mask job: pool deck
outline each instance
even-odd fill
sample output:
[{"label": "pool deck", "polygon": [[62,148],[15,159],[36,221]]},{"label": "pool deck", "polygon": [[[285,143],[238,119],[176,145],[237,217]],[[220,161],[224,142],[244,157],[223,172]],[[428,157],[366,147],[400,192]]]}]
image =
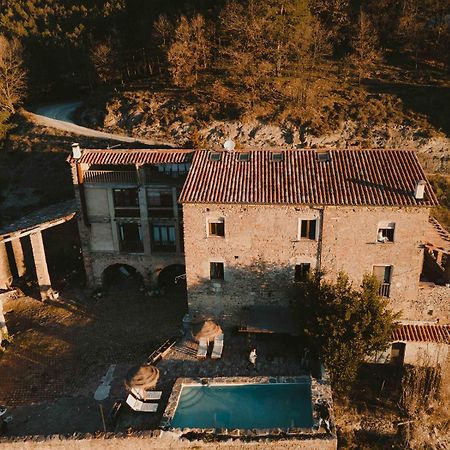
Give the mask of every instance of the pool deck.
[{"label": "pool deck", "polygon": [[[223,377],[264,375],[271,376],[280,375],[284,376],[295,375],[309,375],[309,367],[302,367],[301,362],[300,344],[298,339],[285,336],[267,335],[254,335],[249,338],[246,334],[233,334],[225,332],[223,353],[221,359],[211,359],[210,355],[212,343],[211,342],[207,358],[199,360],[196,356],[198,344],[189,338],[185,338],[178,342],[166,357],[158,363],[162,379],[165,375],[169,376],[193,378],[197,377]],[[248,358],[250,352],[253,347],[257,350],[257,371],[250,364]]]},{"label": "pool deck", "polygon": [[[196,439],[204,438],[257,440],[262,438],[311,439],[323,439],[327,441],[335,439],[333,410],[330,411],[333,433],[329,434],[318,427],[319,419],[314,406],[318,400],[324,399],[332,406],[332,394],[328,378],[317,379],[310,376],[310,369],[301,364],[302,345],[298,338],[276,335],[259,335],[233,334],[225,332],[225,337],[222,358],[212,361],[209,348],[208,358],[199,360],[196,356],[197,343],[188,338],[180,340],[166,357],[157,363],[161,376],[159,386],[164,392],[163,398],[166,402],[160,425],[164,433],[181,438],[194,435]],[[170,422],[175,412],[183,385],[207,383],[211,385],[225,383],[296,383],[305,382],[311,383],[313,414],[313,428],[271,429],[248,430],[234,429],[175,429],[170,426]],[[254,347],[257,352],[257,371],[248,362],[249,351]]]}]

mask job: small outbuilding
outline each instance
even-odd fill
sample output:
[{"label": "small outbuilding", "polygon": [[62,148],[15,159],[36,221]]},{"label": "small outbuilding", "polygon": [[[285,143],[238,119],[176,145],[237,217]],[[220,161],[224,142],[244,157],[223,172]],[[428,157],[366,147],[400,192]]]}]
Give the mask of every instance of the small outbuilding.
[{"label": "small outbuilding", "polygon": [[397,365],[409,364],[414,365],[418,365],[435,366],[439,364],[443,364],[449,355],[450,341],[450,325],[445,325],[414,322],[416,323],[403,323],[393,332],[391,346],[384,352],[382,352],[369,359],[369,362],[376,363],[389,363]]}]

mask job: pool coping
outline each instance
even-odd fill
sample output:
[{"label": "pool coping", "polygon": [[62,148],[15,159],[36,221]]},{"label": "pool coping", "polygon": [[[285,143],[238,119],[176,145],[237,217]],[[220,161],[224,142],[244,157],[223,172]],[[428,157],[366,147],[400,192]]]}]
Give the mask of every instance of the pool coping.
[{"label": "pool coping", "polygon": [[[177,434],[181,437],[186,434],[191,433],[202,435],[208,435],[227,436],[231,438],[248,437],[264,438],[279,436],[284,434],[288,437],[301,437],[302,439],[323,437],[326,438],[335,438],[335,433],[327,434],[324,437],[324,432],[319,429],[319,415],[315,406],[319,400],[326,400],[330,406],[330,419],[332,424],[334,424],[331,387],[327,377],[323,377],[319,380],[314,378],[309,375],[302,375],[300,376],[265,376],[243,377],[217,377],[211,378],[203,377],[189,378],[183,377],[176,380],[162,417],[161,424],[161,428],[166,431]],[[171,422],[175,414],[180,398],[183,386],[199,386],[207,384],[210,386],[229,384],[241,385],[246,384],[282,384],[284,383],[288,384],[308,383],[311,387],[311,397],[313,421],[313,426],[310,428],[282,428],[246,429],[235,428],[231,429],[217,428],[176,428],[171,426]]]}]

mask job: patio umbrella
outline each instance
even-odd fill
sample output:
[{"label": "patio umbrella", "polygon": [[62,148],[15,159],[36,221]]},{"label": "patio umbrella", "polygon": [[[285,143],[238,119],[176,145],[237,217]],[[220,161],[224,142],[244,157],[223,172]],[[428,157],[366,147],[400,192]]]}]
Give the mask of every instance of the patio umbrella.
[{"label": "patio umbrella", "polygon": [[141,366],[132,367],[128,372],[125,380],[125,384],[128,390],[135,389],[139,391],[143,391],[151,389],[155,387],[159,378],[159,370],[155,366],[149,365],[145,365]]},{"label": "patio umbrella", "polygon": [[202,338],[207,339],[205,340],[212,341],[218,335],[222,334],[222,329],[218,324],[211,320],[207,320],[203,322],[193,325],[193,331],[192,333],[195,340],[198,341]]}]

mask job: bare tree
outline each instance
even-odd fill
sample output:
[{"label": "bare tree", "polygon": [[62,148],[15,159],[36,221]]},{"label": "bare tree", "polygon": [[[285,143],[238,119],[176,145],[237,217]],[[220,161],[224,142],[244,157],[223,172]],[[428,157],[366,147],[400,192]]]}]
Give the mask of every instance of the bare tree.
[{"label": "bare tree", "polygon": [[358,83],[360,86],[362,78],[370,76],[375,65],[381,58],[381,53],[379,49],[379,43],[376,31],[372,23],[366,13],[362,10],[361,10],[358,21],[358,27],[356,35],[351,43],[354,51],[351,60],[356,70],[358,77]]},{"label": "bare tree", "polygon": [[21,104],[26,93],[27,85],[26,81],[27,77],[26,71],[23,64],[22,51],[22,47],[18,39],[15,38],[10,40],[0,34],[0,109],[6,111],[11,114],[15,114],[17,106]]},{"label": "bare tree", "polygon": [[161,50],[165,51],[171,39],[170,39],[174,32],[172,23],[168,20],[167,16],[162,14],[158,16],[158,19],[153,23],[154,36],[158,39]]},{"label": "bare tree", "polygon": [[177,86],[184,87],[191,87],[197,83],[199,71],[207,68],[210,51],[209,38],[204,17],[198,14],[190,20],[183,16],[179,19],[175,32],[174,40],[168,51],[167,57],[169,64],[169,70],[172,76],[173,81]]}]

